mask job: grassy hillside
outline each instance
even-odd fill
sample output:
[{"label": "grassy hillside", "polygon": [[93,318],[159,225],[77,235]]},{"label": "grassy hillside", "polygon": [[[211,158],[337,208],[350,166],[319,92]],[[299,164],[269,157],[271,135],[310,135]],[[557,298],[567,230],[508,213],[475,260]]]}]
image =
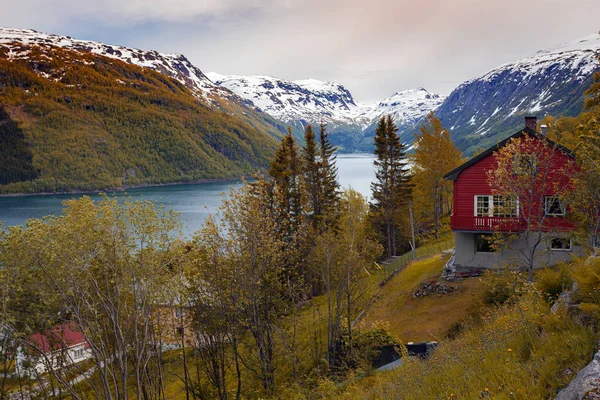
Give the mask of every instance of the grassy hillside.
[{"label": "grassy hillside", "polygon": [[385,321],[390,334],[404,342],[437,341],[444,337],[452,327],[474,314],[478,313],[482,305],[482,293],[484,288],[481,279],[469,279],[450,284],[458,289],[454,291],[443,295],[433,294],[419,298],[412,296],[422,283],[436,281],[440,279],[443,267],[448,257],[441,257],[440,254],[409,264],[402,272],[387,283],[376,295],[374,303],[370,306],[365,316],[361,321],[359,328],[367,329],[381,321]]},{"label": "grassy hillside", "polygon": [[144,184],[234,178],[266,168],[276,146],[277,129],[256,115],[240,114],[237,105],[224,102],[211,106],[195,98],[189,90],[178,82],[153,71],[97,55],[58,48],[20,45],[19,53],[28,52],[26,58],[14,58],[7,48],[0,47],[0,186],[0,192],[30,192],[102,189]]},{"label": "grassy hillside", "polygon": [[[597,346],[600,312],[597,293],[600,286],[600,263],[598,259],[578,260],[561,267],[537,271],[534,284],[529,283],[519,272],[501,271],[457,282],[458,290],[445,295],[416,298],[409,296],[420,282],[439,277],[440,258],[438,256],[414,263],[399,274],[380,291],[379,298],[363,321],[364,326],[375,320],[389,321],[389,330],[406,340],[424,340],[439,339],[440,345],[428,360],[406,359],[401,367],[394,370],[346,380],[343,385],[333,385],[327,381],[315,388],[307,398],[364,399],[471,399],[479,398],[512,399],[554,398],[557,392],[571,381],[582,367],[590,362]],[[576,281],[579,288],[570,294],[573,304],[550,311],[551,306],[562,291],[571,288]]]}]

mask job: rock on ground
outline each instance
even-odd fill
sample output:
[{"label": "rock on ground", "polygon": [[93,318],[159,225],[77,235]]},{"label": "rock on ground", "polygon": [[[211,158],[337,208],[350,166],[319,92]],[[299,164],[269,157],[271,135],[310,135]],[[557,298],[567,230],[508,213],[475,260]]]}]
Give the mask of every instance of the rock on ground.
[{"label": "rock on ground", "polygon": [[555,399],[556,400],[589,400],[600,399],[600,351],[595,354],[595,355],[592,361],[580,371],[567,387],[560,391]]}]

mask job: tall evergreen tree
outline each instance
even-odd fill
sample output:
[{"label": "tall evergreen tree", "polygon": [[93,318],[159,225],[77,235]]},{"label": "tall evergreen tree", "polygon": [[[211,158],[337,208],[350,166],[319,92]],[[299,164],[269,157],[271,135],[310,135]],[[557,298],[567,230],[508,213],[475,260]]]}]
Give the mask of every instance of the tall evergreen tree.
[{"label": "tall evergreen tree", "polygon": [[405,147],[397,135],[397,129],[391,117],[387,116],[381,118],[376,129],[374,139],[376,159],[374,163],[376,170],[376,182],[371,184],[373,201],[371,205],[373,222],[381,233],[383,237],[383,242],[387,257],[397,256],[398,244],[403,235],[399,228],[403,215],[402,209],[406,205],[411,193],[410,178],[407,167]]},{"label": "tall evergreen tree", "polygon": [[302,150],[304,181],[307,189],[312,217],[312,223],[314,228],[323,230],[334,226],[337,219],[339,204],[339,184],[337,180],[337,168],[335,164],[336,158],[334,154],[335,149],[329,140],[326,132],[325,125],[321,123],[320,128],[319,144],[317,147],[316,138],[312,126],[308,125],[305,131],[305,145]]},{"label": "tall evergreen tree", "polygon": [[290,239],[298,229],[302,222],[303,216],[303,209],[302,205],[303,199],[302,170],[302,164],[299,156],[297,147],[290,128],[288,128],[288,134],[283,138],[280,146],[277,150],[274,158],[271,163],[269,174],[273,179],[277,195],[275,196],[274,205],[277,209],[280,215],[280,221],[284,226],[286,239]]},{"label": "tall evergreen tree", "polygon": [[315,228],[318,226],[321,213],[320,189],[321,185],[319,159],[318,151],[316,143],[316,137],[310,124],[305,129],[305,145],[302,150],[303,166],[303,174],[308,194],[312,217],[312,223]]},{"label": "tall evergreen tree", "polygon": [[328,137],[325,124],[320,123],[320,171],[322,186],[322,202],[321,206],[325,220],[326,225],[330,227],[334,225],[337,221],[339,216],[340,190],[340,186],[338,180],[338,170],[336,164],[335,148],[331,143]]}]

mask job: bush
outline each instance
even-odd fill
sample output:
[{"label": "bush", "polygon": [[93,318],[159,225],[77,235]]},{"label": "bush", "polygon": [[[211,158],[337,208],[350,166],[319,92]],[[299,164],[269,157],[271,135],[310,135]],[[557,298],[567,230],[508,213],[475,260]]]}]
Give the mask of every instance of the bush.
[{"label": "bush", "polygon": [[372,363],[381,355],[381,349],[385,346],[396,346],[399,353],[402,354],[407,351],[384,329],[377,328],[362,332],[358,331],[353,333],[353,343],[350,347],[349,338],[347,334],[342,335],[341,341],[338,343],[339,353],[339,359],[336,363],[338,367],[337,370],[338,374],[346,372],[350,369],[359,369],[366,373],[370,373],[372,369]]},{"label": "bush", "polygon": [[566,265],[562,264],[557,268],[548,268],[538,271],[536,278],[536,287],[550,303],[554,303],[563,291],[568,290],[572,287],[574,280],[569,271]]},{"label": "bush", "polygon": [[484,275],[486,279],[484,279],[486,287],[483,296],[485,303],[489,305],[501,305],[509,301],[513,301],[518,297],[527,291],[527,289],[530,285],[526,280],[521,272],[505,268],[501,270],[494,270],[486,271]]},{"label": "bush", "polygon": [[600,258],[589,258],[584,261],[582,260],[576,263],[573,269],[573,274],[575,281],[579,284],[578,300],[589,303],[600,304]]}]

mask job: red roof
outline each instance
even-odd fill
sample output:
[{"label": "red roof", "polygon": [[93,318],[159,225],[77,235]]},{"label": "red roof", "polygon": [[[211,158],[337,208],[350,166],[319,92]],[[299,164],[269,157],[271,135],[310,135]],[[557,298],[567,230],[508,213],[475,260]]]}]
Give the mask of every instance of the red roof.
[{"label": "red roof", "polygon": [[42,334],[38,333],[31,335],[30,339],[44,354],[82,344],[85,344],[86,349],[89,346],[85,339],[84,335],[76,323],[71,321],[71,322],[60,324],[53,327],[49,330]]}]

